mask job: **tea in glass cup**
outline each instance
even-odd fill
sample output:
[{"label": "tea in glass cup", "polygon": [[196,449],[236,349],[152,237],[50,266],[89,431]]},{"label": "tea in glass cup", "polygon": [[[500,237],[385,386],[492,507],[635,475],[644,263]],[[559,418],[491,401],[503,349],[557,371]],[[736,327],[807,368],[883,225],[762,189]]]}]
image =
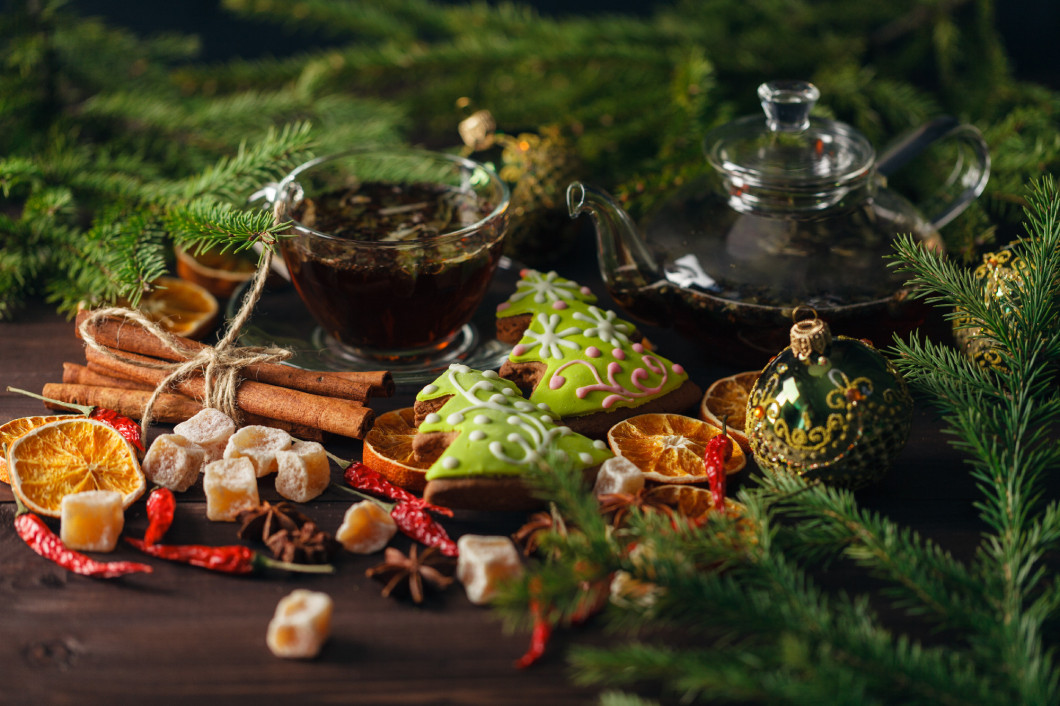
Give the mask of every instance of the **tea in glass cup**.
[{"label": "tea in glass cup", "polygon": [[505,184],[486,166],[454,155],[418,150],[387,149],[353,151],[316,159],[297,168],[279,184],[274,208],[279,220],[291,222],[280,248],[298,295],[325,332],[354,358],[396,364],[428,363],[454,355],[454,346],[485,294],[502,253],[508,214],[509,192]]}]

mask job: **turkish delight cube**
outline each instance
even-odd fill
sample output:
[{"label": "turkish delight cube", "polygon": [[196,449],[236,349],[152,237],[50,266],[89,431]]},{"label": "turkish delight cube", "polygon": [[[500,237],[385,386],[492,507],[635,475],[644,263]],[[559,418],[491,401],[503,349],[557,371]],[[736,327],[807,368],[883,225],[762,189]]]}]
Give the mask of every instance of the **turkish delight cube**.
[{"label": "turkish delight cube", "polygon": [[276,452],[290,449],[294,439],[288,432],[270,427],[259,425],[249,425],[237,431],[229,438],[223,454],[224,459],[247,458],[253,463],[257,477],[263,477],[277,471]]},{"label": "turkish delight cube", "polygon": [[396,534],[397,526],[390,513],[377,502],[370,500],[365,500],[353,505],[346,511],[343,522],[336,534],[336,539],[350,552],[362,554],[374,553],[383,549]]},{"label": "turkish delight cube", "polygon": [[602,463],[592,492],[597,496],[611,494],[634,494],[640,491],[645,485],[644,473],[633,462],[622,456],[613,456]]},{"label": "turkish delight cube", "polygon": [[173,432],[201,446],[205,450],[205,463],[221,459],[229,439],[236,430],[236,425],[233,420],[221,411],[211,408],[204,408],[191,418],[174,426]]},{"label": "turkish delight cube", "polygon": [[266,643],[275,656],[285,658],[311,658],[317,655],[330,634],[330,626],[334,603],[328,594],[304,589],[296,589],[280,600],[267,630]]},{"label": "turkish delight cube", "polygon": [[489,602],[494,596],[500,583],[519,577],[525,569],[518,551],[509,538],[501,536],[464,535],[458,539],[458,552],[457,577],[463,584],[469,600],[474,604],[481,605]]},{"label": "turkish delight cube", "polygon": [[260,505],[256,475],[253,464],[249,458],[222,459],[205,465],[203,485],[207,501],[207,519],[214,521],[234,521],[240,512],[256,508]]},{"label": "turkish delight cube", "polygon": [[199,445],[178,434],[160,434],[152,443],[142,463],[142,469],[146,477],[155,484],[179,492],[184,492],[195,483],[205,462],[205,450]]},{"label": "turkish delight cube", "polygon": [[282,496],[295,502],[308,502],[321,494],[330,483],[331,477],[329,462],[324,448],[320,443],[297,440],[287,449],[276,452],[277,474],[275,485],[277,492]]},{"label": "turkish delight cube", "polygon": [[60,516],[61,520],[60,537],[65,545],[72,550],[107,552],[113,551],[124,526],[124,518],[121,493],[110,490],[92,490],[65,495],[61,502]]}]

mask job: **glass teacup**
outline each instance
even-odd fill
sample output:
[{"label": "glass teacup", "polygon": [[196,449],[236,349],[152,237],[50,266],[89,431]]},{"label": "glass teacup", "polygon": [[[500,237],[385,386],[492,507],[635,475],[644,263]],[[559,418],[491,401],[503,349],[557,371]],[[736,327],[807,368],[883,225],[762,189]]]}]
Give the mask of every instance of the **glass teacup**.
[{"label": "glass teacup", "polygon": [[510,195],[506,184],[488,167],[458,156],[427,151],[384,148],[373,150],[356,150],[311,160],[292,171],[278,186],[274,208],[279,220],[292,222],[281,244],[282,255],[300,298],[328,336],[352,358],[397,365],[426,365],[456,355],[470,344],[467,325],[486,292],[502,253]]}]

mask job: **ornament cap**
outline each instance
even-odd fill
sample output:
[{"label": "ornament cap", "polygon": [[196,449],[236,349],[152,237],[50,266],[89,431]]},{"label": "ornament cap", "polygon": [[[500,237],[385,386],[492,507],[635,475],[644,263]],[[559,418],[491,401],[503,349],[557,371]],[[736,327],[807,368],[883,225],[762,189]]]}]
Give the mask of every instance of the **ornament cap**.
[{"label": "ornament cap", "polygon": [[483,109],[475,112],[460,122],[458,126],[458,132],[465,145],[473,151],[488,149],[493,144],[497,127],[496,121],[490,111]]},{"label": "ornament cap", "polygon": [[812,318],[797,320],[790,330],[790,340],[793,353],[801,360],[808,358],[812,353],[822,354],[826,352],[832,343],[832,335],[828,324],[817,317],[816,312],[812,308],[799,306],[793,312],[793,317],[797,316],[799,312],[808,309],[812,314]]}]

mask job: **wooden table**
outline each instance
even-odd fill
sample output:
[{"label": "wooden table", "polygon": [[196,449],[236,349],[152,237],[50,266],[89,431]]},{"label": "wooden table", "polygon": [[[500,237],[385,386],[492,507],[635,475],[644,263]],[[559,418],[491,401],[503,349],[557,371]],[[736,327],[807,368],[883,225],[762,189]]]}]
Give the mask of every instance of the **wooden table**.
[{"label": "wooden table", "polygon": [[[527,633],[507,634],[491,610],[471,605],[458,584],[420,606],[379,596],[379,585],[363,575],[380,557],[342,554],[332,576],[296,576],[277,573],[249,578],[232,577],[153,560],[154,574],[99,581],[68,573],[31,552],[11,529],[15,506],[6,485],[0,492],[0,704],[187,703],[206,696],[229,703],[253,702],[411,704],[559,704],[592,702],[598,690],[574,687],[568,678],[562,652],[575,641],[602,645],[613,639],[597,625],[555,634],[546,658],[526,671],[512,667],[527,645]],[[911,439],[893,471],[881,484],[860,494],[863,503],[911,526],[963,556],[969,556],[980,528],[972,502],[977,492],[952,450],[942,442],[937,423],[919,403]],[[84,359],[71,323],[56,316],[47,305],[36,302],[11,323],[0,323],[0,390],[10,385],[34,391],[61,379],[61,362]],[[298,586],[328,592],[335,602],[332,636],[319,657],[309,662],[274,658],[265,644],[265,630],[279,599]],[[171,542],[221,544],[237,542],[234,524],[207,522],[201,483],[180,497]],[[649,332],[664,353],[684,364],[701,387],[730,370],[711,364],[704,355],[667,332]],[[522,523],[522,516],[468,516],[446,523],[451,535],[509,533]],[[333,488],[304,508],[324,529],[336,530],[351,498]],[[45,412],[38,401],[0,391],[0,422]],[[866,585],[864,578],[836,568],[820,580],[852,590]],[[126,531],[140,537],[146,525],[142,500],[126,511]],[[340,439],[327,445],[339,457],[358,457],[360,443]],[[411,403],[410,390],[399,390],[399,396],[373,406],[379,411]],[[120,546],[113,558],[141,559],[134,551]],[[278,500],[271,484],[262,483],[262,499]],[[341,480],[341,471],[333,465],[334,480]],[[152,435],[169,429],[163,425],[152,430]]]}]

